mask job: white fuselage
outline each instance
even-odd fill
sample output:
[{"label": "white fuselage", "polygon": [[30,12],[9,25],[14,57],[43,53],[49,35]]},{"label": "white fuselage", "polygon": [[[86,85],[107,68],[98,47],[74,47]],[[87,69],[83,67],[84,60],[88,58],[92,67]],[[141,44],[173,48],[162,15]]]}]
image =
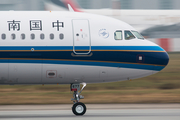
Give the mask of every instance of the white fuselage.
[{"label": "white fuselage", "polygon": [[[58,12],[52,11],[44,12],[40,11],[28,12],[27,11],[23,12],[8,11],[6,12],[0,12],[1,17],[0,28],[0,84],[60,84],[83,83],[81,82],[92,83],[109,82],[134,79],[150,75],[162,70],[168,63],[169,58],[166,52],[156,44],[144,39],[139,39],[134,34],[135,38],[128,40],[125,39],[125,31],[136,31],[135,29],[126,23],[112,18],[96,15],[83,13],[69,12]],[[115,32],[118,31],[122,32],[120,40],[115,40]]]}]

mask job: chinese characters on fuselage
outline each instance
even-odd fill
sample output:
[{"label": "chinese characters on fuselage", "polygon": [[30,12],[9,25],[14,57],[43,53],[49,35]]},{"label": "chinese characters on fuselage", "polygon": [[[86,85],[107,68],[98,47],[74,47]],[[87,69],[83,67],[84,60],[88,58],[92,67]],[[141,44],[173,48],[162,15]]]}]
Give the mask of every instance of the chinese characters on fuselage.
[{"label": "chinese characters on fuselage", "polygon": [[52,22],[53,29],[55,27],[57,27],[57,31],[59,31],[59,28],[62,27],[63,28],[64,27],[64,23],[63,22],[59,22],[59,20],[56,21],[58,22]]},{"label": "chinese characters on fuselage", "polygon": [[[41,30],[42,32],[42,26],[43,28],[42,21],[43,20],[31,20],[29,21],[30,27],[30,31],[35,30]],[[16,31],[14,30],[19,31],[20,29],[20,27],[21,21],[17,21],[13,20],[11,21],[7,21],[8,23],[8,30],[11,31],[11,30]],[[52,22],[52,28],[57,28],[57,30],[58,32],[60,28],[64,28],[64,22],[59,22],[59,20],[56,21],[58,22]]]},{"label": "chinese characters on fuselage", "polygon": [[30,20],[30,30],[42,30],[42,21],[40,20]]},{"label": "chinese characters on fuselage", "polygon": [[11,21],[7,21],[8,23],[8,27],[9,31],[13,30],[13,31],[17,30],[18,32],[20,29],[20,21],[16,21],[15,20]]}]

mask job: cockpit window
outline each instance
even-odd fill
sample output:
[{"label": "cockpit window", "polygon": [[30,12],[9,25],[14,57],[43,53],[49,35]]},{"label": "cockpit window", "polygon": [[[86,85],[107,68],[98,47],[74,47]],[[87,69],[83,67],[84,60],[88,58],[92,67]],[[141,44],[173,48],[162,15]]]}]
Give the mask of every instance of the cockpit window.
[{"label": "cockpit window", "polygon": [[124,31],[125,36],[125,40],[135,39],[134,38],[136,37],[129,31]]},{"label": "cockpit window", "polygon": [[144,41],[144,38],[141,34],[136,31],[132,31],[133,34],[139,39],[143,39]]},{"label": "cockpit window", "polygon": [[116,31],[115,33],[114,31],[114,36],[115,40],[122,40],[122,31]]}]

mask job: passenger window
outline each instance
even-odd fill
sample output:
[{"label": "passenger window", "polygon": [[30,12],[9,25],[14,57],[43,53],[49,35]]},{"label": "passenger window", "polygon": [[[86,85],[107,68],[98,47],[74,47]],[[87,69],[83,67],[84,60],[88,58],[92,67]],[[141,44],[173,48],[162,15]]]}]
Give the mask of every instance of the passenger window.
[{"label": "passenger window", "polygon": [[114,36],[115,40],[122,40],[122,31],[116,31],[115,33],[114,31]]},{"label": "passenger window", "polygon": [[60,33],[62,34],[59,34],[59,39],[62,39],[60,40],[64,39],[64,34]]},{"label": "passenger window", "polygon": [[35,34],[32,33],[31,35],[31,39],[34,40],[35,38]]},{"label": "passenger window", "polygon": [[11,38],[14,40],[16,37],[17,36],[13,33],[12,35],[11,33]]},{"label": "passenger window", "polygon": [[6,38],[6,34],[3,33],[1,36],[1,37],[4,41]]},{"label": "passenger window", "polygon": [[21,34],[21,39],[24,40],[25,38],[25,34]]},{"label": "passenger window", "polygon": [[124,32],[125,36],[125,40],[128,40],[136,38],[135,37],[130,31],[126,31]]},{"label": "passenger window", "polygon": [[53,40],[54,38],[54,34],[52,32],[50,35],[50,39]]},{"label": "passenger window", "polygon": [[45,37],[46,36],[42,33],[41,35],[40,33],[40,39],[42,39],[42,41]]}]

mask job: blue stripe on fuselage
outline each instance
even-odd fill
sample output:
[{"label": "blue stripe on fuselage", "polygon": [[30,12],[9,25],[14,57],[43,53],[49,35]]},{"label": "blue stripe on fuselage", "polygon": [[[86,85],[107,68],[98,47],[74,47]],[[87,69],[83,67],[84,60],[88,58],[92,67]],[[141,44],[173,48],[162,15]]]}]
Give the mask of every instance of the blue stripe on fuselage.
[{"label": "blue stripe on fuselage", "polygon": [[[156,70],[158,71],[162,69],[167,65],[168,61],[165,59],[160,59],[165,57],[166,55],[168,59],[167,53],[160,47],[158,46],[93,46],[91,47],[93,55],[88,57],[83,56],[79,57],[75,57],[70,54],[73,53],[73,46],[1,46],[0,49],[0,63],[36,63],[43,64],[41,63],[48,64],[57,64],[78,65],[98,66],[113,67],[133,68],[137,69]],[[137,63],[139,62],[137,56],[138,55],[143,55],[144,57],[143,63]],[[86,49],[83,47],[79,46],[77,49],[82,50]],[[30,51],[33,47],[35,51]],[[56,51],[51,51],[54,50]],[[60,50],[62,51],[57,51]],[[123,50],[125,51],[120,51]]]},{"label": "blue stripe on fuselage", "polygon": [[[142,50],[157,51],[164,51],[161,47],[157,46],[91,46],[91,50],[140,50],[144,51]],[[34,48],[36,50],[73,50],[73,46],[0,46],[0,50],[31,50],[31,48]],[[86,50],[87,48],[87,46],[76,46],[76,49],[79,50]]]}]

